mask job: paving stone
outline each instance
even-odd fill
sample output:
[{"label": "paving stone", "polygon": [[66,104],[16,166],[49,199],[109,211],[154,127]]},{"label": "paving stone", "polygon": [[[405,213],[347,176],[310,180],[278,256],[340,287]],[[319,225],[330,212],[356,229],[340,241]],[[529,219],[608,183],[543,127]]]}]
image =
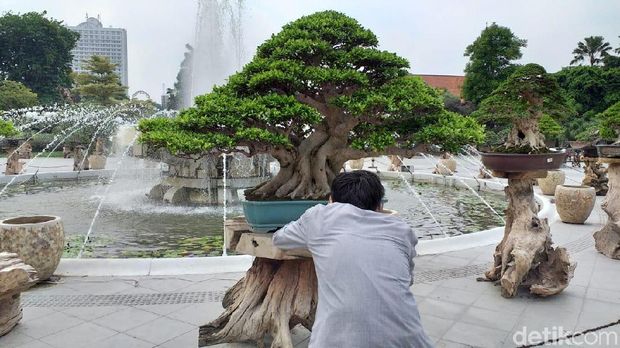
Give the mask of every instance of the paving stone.
[{"label": "paving stone", "polygon": [[13,347],[28,343],[35,339],[31,337],[14,329],[10,332],[0,337],[0,347]]},{"label": "paving stone", "polygon": [[51,348],[53,347],[43,342],[36,340],[35,340],[22,345],[17,346],[14,348]]},{"label": "paving stone", "polygon": [[203,303],[201,304],[191,305],[168,314],[166,316],[173,319],[185,322],[192,325],[198,326],[203,325],[217,318],[224,310],[224,309],[220,303]]},{"label": "paving stone", "polygon": [[195,326],[179,321],[164,317],[162,317],[125,332],[127,334],[145,341],[157,344],[161,344],[177,337],[193,329]]},{"label": "paving stone", "polygon": [[529,332],[535,331],[542,332],[546,329],[549,330],[562,330],[568,332],[574,331],[579,316],[579,312],[569,311],[563,310],[558,307],[551,311],[547,308],[538,307],[534,306],[528,306],[516,325],[513,330],[516,331],[521,331],[526,330]]},{"label": "paving stone", "polygon": [[77,307],[67,308],[63,310],[63,313],[74,316],[87,321],[91,321],[109,314],[120,311],[128,307],[124,306],[102,306],[98,307]]},{"label": "paving stone", "polygon": [[615,290],[615,291],[603,289],[596,288],[596,287],[591,286],[587,289],[586,296],[585,294],[586,299],[590,299],[620,304],[620,291]]},{"label": "paving stone", "polygon": [[474,324],[490,328],[506,331],[511,331],[519,319],[519,315],[510,313],[474,307],[469,307],[466,311],[459,319],[459,321],[471,324]]},{"label": "paving stone", "polygon": [[579,317],[576,330],[579,331],[596,327],[620,320],[620,304],[589,299],[586,299],[584,303],[583,309]]},{"label": "paving stone", "polygon": [[120,332],[124,332],[156,319],[160,317],[159,315],[132,307],[129,307],[109,314],[93,320],[94,323]]},{"label": "paving stone", "polygon": [[472,304],[472,306],[480,308],[515,314],[519,315],[523,312],[526,306],[527,302],[523,301],[519,298],[506,299],[501,296],[499,287],[496,287],[484,293]]},{"label": "paving stone", "polygon": [[505,341],[509,331],[498,330],[465,323],[455,323],[443,337],[444,340],[478,347],[497,347],[502,345]]},{"label": "paving stone", "polygon": [[22,312],[23,316],[21,322],[24,322],[38,319],[56,312],[57,310],[51,309],[53,308],[41,307],[23,307]]},{"label": "paving stone", "polygon": [[467,308],[465,305],[458,304],[439,301],[434,299],[428,299],[418,305],[421,316],[430,315],[446,319],[457,320]]},{"label": "paving stone", "polygon": [[147,305],[143,305],[135,306],[135,308],[146,311],[163,316],[182,309],[191,306],[195,306],[196,304],[183,303],[181,304],[165,304]]},{"label": "paving stone", "polygon": [[117,334],[116,331],[91,323],[83,323],[83,324],[67,329],[41,339],[44,342],[58,348],[76,348],[89,347],[95,343]]},{"label": "paving stone", "polygon": [[83,294],[96,295],[106,295],[119,293],[135,287],[133,282],[122,280],[105,281],[93,280],[84,281],[82,282],[77,282],[67,285],[70,287],[79,292]]},{"label": "paving stone", "polygon": [[151,279],[144,279],[139,282],[139,288],[146,288],[160,292],[173,292],[187,287],[194,284],[194,282],[186,280],[174,278],[155,278]]},{"label": "paving stone", "polygon": [[421,296],[426,296],[431,293],[436,289],[436,283],[415,283],[411,288],[411,290],[416,297]]},{"label": "paving stone", "polygon": [[482,294],[481,292],[474,292],[444,287],[439,287],[427,296],[427,299],[434,299],[436,300],[462,304],[469,305],[476,301]]},{"label": "paving stone", "polygon": [[[122,333],[119,333],[104,340],[95,343],[88,348],[151,348],[156,346],[152,343],[146,342]],[[191,346],[189,345],[178,345],[177,348],[188,347],[195,347],[196,345]]]},{"label": "paving stone", "polygon": [[424,315],[421,315],[422,325],[427,335],[434,337],[441,338],[455,322],[455,321],[438,317],[428,314]]},{"label": "paving stone", "polygon": [[56,312],[38,319],[19,323],[20,329],[24,331],[27,335],[38,339],[78,325],[84,322],[83,320],[60,312]]},{"label": "paving stone", "polygon": [[[194,328],[196,329],[191,330],[164,343],[158,346],[158,348],[169,348],[192,347],[198,347],[198,328]],[[216,345],[211,347],[224,346],[228,346],[226,345]]]}]

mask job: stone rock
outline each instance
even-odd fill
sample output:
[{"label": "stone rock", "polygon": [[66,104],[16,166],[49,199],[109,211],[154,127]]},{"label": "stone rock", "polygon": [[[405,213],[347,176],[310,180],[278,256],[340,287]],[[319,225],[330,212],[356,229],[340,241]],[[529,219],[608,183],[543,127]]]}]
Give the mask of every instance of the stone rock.
[{"label": "stone rock", "polygon": [[590,215],[594,207],[596,200],[596,191],[593,187],[585,186],[558,185],[555,190],[555,202],[557,211],[562,221],[566,223],[579,224],[583,224]]},{"label": "stone rock", "polygon": [[435,168],[433,172],[433,173],[447,176],[452,175],[456,172],[457,164],[456,160],[453,158],[441,158]]},{"label": "stone rock", "polygon": [[95,154],[88,157],[88,161],[91,170],[96,170],[105,169],[107,158],[104,156]]},{"label": "stone rock", "polygon": [[0,251],[12,252],[16,254],[26,263],[32,266],[37,271],[40,280],[46,280],[53,274],[58,265],[64,249],[64,228],[60,217],[52,216],[25,216],[23,217],[11,218],[0,221]]},{"label": "stone rock", "polygon": [[545,178],[538,178],[537,181],[540,188],[543,194],[548,195],[554,195],[557,185],[563,185],[565,181],[565,173],[560,170],[549,170]]}]

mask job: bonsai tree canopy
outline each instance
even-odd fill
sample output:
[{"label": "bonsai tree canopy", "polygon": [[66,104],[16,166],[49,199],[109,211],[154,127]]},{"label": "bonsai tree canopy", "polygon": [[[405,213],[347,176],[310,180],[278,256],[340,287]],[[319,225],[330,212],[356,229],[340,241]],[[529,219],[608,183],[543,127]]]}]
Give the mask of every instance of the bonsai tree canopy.
[{"label": "bonsai tree canopy", "polygon": [[482,101],[480,107],[474,114],[481,123],[510,124],[511,129],[503,146],[497,151],[504,152],[533,153],[541,153],[548,152],[544,142],[544,135],[540,132],[539,123],[544,114],[556,120],[573,114],[574,112],[569,101],[562,92],[556,80],[539,65],[535,64],[528,64],[519,68],[488,97]]},{"label": "bonsai tree canopy", "polygon": [[325,199],[330,191],[330,183],[348,160],[383,154],[396,154],[409,157],[415,154],[415,133],[436,122],[444,111],[441,96],[420,79],[409,75],[407,60],[390,52],[379,50],[377,37],[353,19],[335,11],[324,11],[303,17],[284,26],[282,30],[258,47],[255,57],[239,72],[231,76],[225,85],[214,88],[213,92],[196,98],[194,107],[184,110],[177,118],[144,120],[140,123],[141,141],[156,147],[163,147],[178,156],[185,156],[241,152],[249,156],[267,152],[280,162],[280,172],[271,180],[245,193],[249,199]]},{"label": "bonsai tree canopy", "polygon": [[424,128],[416,134],[416,138],[420,143],[433,144],[440,144],[442,151],[449,153],[459,153],[464,144],[469,144],[474,145],[481,144],[485,138],[484,127],[479,124],[475,119],[467,116],[463,116],[454,112],[447,111],[440,116],[437,122]]},{"label": "bonsai tree canopy", "polygon": [[599,123],[599,129],[601,137],[608,140],[613,140],[616,142],[614,144],[620,145],[620,102],[617,102],[600,114],[598,115]]}]

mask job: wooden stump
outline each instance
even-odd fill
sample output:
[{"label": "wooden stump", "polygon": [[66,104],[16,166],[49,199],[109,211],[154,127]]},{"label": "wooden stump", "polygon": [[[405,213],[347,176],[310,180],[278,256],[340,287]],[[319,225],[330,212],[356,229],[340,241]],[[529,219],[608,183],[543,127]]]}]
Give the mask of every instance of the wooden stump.
[{"label": "wooden stump", "polygon": [[20,293],[35,284],[37,280],[36,275],[36,271],[30,266],[23,263],[16,254],[4,252],[0,254],[0,337],[12,330],[15,325],[22,319],[22,308],[20,302]]},{"label": "wooden stump", "polygon": [[519,286],[528,287],[531,293],[543,296],[548,296],[556,294],[566,288],[572,278],[576,264],[571,263],[566,248],[553,248],[550,230],[546,219],[537,218],[538,207],[534,199],[533,190],[533,178],[541,173],[533,173],[529,176],[525,173],[510,173],[505,175],[509,180],[505,192],[509,203],[506,212],[506,223],[503,240],[497,245],[494,254],[494,266],[485,273],[486,279],[500,283],[502,296],[508,298],[516,296]]},{"label": "wooden stump", "polygon": [[605,161],[611,162],[608,169],[609,186],[609,190],[605,199],[602,205],[602,209],[607,213],[608,217],[606,225],[600,230],[594,233],[595,246],[598,251],[607,256],[614,259],[620,259],[620,158],[615,161],[610,159]]},{"label": "wooden stump", "polygon": [[220,317],[208,324],[200,327],[199,334],[199,347],[230,342],[254,341],[260,347],[264,347],[264,340],[267,335],[271,335],[273,339],[271,347],[294,347],[290,331],[296,325],[300,324],[311,330],[313,324],[318,300],[316,275],[312,259],[288,260],[275,260],[257,257],[252,266],[241,280],[228,290],[223,300],[224,312]]},{"label": "wooden stump", "polygon": [[597,158],[584,158],[585,167],[584,172],[584,177],[581,183],[585,186],[590,186],[595,188],[597,195],[601,196],[605,196],[608,191],[608,179],[606,175],[606,169],[599,163]]}]

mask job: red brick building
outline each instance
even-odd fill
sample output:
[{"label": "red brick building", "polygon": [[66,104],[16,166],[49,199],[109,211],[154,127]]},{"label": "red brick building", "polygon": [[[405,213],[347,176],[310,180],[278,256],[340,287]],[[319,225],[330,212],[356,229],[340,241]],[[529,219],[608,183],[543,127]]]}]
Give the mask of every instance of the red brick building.
[{"label": "red brick building", "polygon": [[465,77],[456,75],[434,75],[414,74],[414,76],[418,76],[422,78],[426,83],[432,87],[436,88],[445,89],[450,93],[457,97],[461,97],[461,92]]}]

